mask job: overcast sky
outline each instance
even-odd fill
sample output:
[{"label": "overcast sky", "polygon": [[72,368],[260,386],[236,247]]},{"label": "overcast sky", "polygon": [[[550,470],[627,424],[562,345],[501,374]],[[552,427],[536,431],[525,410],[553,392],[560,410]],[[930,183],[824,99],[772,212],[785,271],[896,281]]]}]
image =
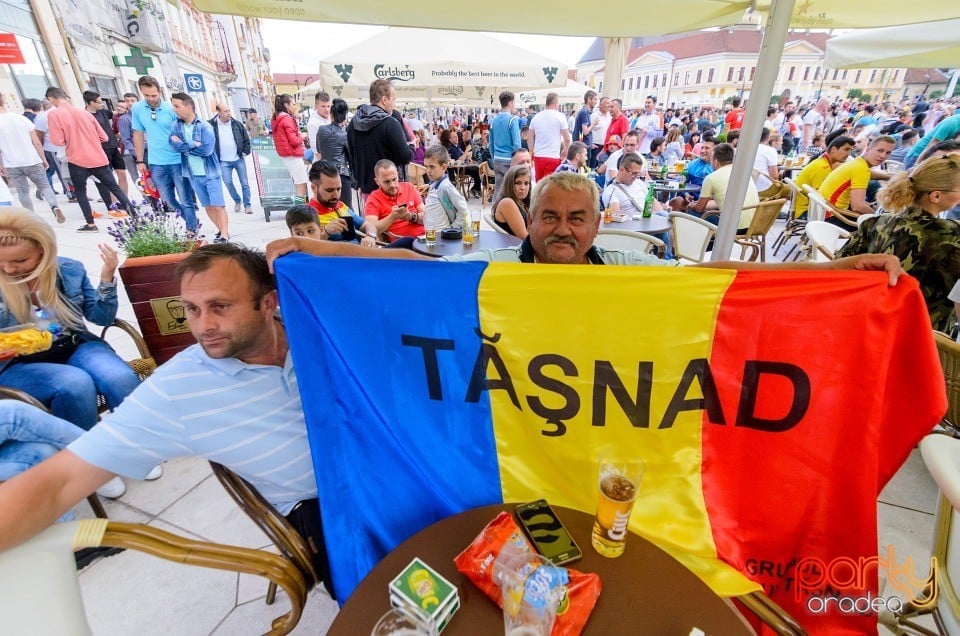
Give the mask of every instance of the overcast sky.
[{"label": "overcast sky", "polygon": [[[320,58],[358,43],[386,29],[386,27],[322,23],[302,23],[284,20],[264,20],[262,30],[265,46],[270,49],[271,58],[270,67],[273,73],[294,72],[315,75],[318,71]],[[566,64],[572,69],[593,42],[593,38],[489,33],[489,35],[530,51]],[[478,62],[483,60],[483,51],[477,51]]]}]

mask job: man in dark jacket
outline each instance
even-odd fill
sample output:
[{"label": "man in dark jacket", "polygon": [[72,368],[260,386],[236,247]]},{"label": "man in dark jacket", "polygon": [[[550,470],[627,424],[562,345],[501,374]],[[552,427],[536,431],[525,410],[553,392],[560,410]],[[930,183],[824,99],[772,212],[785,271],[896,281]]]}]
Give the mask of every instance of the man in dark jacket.
[{"label": "man in dark jacket", "polygon": [[[216,107],[218,115],[209,120],[216,138],[215,153],[220,160],[222,180],[235,204],[234,211],[238,213],[245,211],[246,214],[252,214],[251,193],[246,170],[245,157],[251,153],[251,144],[249,135],[244,125],[232,118],[230,106],[220,101]],[[233,182],[234,170],[240,182],[242,195],[238,194]]]},{"label": "man in dark jacket", "polygon": [[[91,113],[106,133],[108,139],[101,144],[111,169],[115,170],[117,183],[122,191],[129,196],[128,183],[126,168],[120,149],[119,138],[113,131],[113,113],[103,101],[99,93],[92,91],[83,91],[83,97],[86,110]],[[111,195],[110,191],[99,182],[95,180],[96,185],[101,198],[106,206],[111,207],[111,203],[114,199]],[[112,207],[117,208],[111,216],[127,216],[116,206]]]},{"label": "man in dark jacket", "polygon": [[374,167],[377,162],[386,158],[399,167],[412,161],[413,153],[401,124],[392,115],[396,98],[396,92],[389,81],[380,79],[373,82],[370,87],[370,104],[361,105],[357,110],[347,129],[348,144],[352,171],[364,196],[368,195],[377,189]]}]

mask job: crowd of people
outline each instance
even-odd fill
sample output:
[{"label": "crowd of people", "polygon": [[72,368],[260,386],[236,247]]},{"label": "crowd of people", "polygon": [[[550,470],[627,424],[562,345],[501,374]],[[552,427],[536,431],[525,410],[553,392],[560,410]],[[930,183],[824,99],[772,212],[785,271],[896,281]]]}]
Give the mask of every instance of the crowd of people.
[{"label": "crowd of people", "polygon": [[[158,478],[164,459],[197,454],[231,467],[256,487],[312,544],[319,576],[332,591],[305,421],[271,267],[289,252],[336,256],[427,259],[413,250],[379,248],[462,222],[468,202],[448,176],[454,161],[489,165],[494,176],[493,223],[522,240],[518,246],[430,260],[677,267],[679,262],[637,250],[610,250],[594,246],[604,208],[627,214],[643,212],[651,179],[672,163],[685,160],[684,176],[700,193],[653,205],[655,213],[671,208],[702,215],[722,209],[746,111],[736,98],[725,113],[659,107],[653,97],[632,114],[620,102],[586,91],[582,108],[567,119],[552,93],[538,113],[517,113],[512,92],[499,94],[500,112],[428,122],[395,109],[396,91],[386,79],[371,83],[369,99],[350,119],[347,104],[322,92],[305,118],[290,95],[277,95],[269,129],[257,117],[240,124],[223,103],[209,122],[199,119],[191,96],[176,92],[166,101],[155,78],[143,76],[119,114],[105,112],[97,94],[84,95],[88,108],[75,107],[60,89],[50,88],[44,138],[30,119],[0,109],[0,143],[5,171],[28,201],[30,180],[44,197],[52,187],[51,154],[62,157],[85,218],[81,231],[97,231],[84,186],[93,175],[128,214],[137,214],[124,191],[138,178],[153,179],[163,203],[182,216],[189,230],[197,232],[196,198],[218,231],[214,242],[191,253],[176,270],[187,323],[197,341],[142,382],[83,321],[107,325],[117,316],[116,252],[103,246],[99,286],[94,289],[81,263],[59,257],[52,227],[28,209],[0,212],[0,327],[30,322],[60,329],[50,354],[0,361],[0,384],[21,388],[49,407],[55,417],[21,406],[0,405],[17,424],[0,443],[0,493],[0,550],[16,544],[64,515],[79,500],[117,477]],[[831,203],[855,216],[870,215],[836,259],[826,263],[710,262],[698,266],[738,269],[881,270],[893,285],[904,270],[919,278],[935,329],[953,329],[953,301],[960,302],[960,225],[944,216],[960,203],[959,115],[947,114],[927,131],[917,117],[920,101],[895,110],[818,101],[803,109],[789,103],[769,111],[757,157],[758,181],[749,185],[745,206],[783,194],[778,158],[785,151],[809,156],[796,181],[818,189]],[[265,255],[230,242],[223,181],[239,213],[251,211],[244,162],[253,137],[270,135],[295,187],[296,197],[286,216],[290,237],[270,243]],[[428,181],[421,189],[405,176],[419,158]],[[112,413],[97,424],[96,395],[103,394]],[[903,170],[880,170],[903,147]],[[809,204],[798,196],[794,213],[802,217]],[[745,211],[737,223],[742,232],[751,222]],[[114,176],[125,172],[127,187]],[[56,220],[64,213],[51,204]]]}]

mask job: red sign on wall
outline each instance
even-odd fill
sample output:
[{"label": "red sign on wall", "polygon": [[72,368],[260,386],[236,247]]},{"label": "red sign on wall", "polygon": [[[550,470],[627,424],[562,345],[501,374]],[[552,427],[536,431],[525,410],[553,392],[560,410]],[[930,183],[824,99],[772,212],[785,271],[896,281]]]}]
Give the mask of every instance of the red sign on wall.
[{"label": "red sign on wall", "polygon": [[0,33],[0,63],[11,64],[24,64],[25,62],[23,55],[16,38],[16,35],[12,33]]}]

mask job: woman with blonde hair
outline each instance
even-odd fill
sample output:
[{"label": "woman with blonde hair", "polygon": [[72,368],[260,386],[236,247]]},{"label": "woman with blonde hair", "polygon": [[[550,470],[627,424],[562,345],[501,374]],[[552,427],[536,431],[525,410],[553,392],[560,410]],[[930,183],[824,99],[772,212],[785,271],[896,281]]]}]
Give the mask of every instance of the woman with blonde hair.
[{"label": "woman with blonde hair", "polygon": [[0,328],[31,323],[38,329],[50,331],[55,341],[49,351],[7,358],[0,362],[0,384],[16,388],[28,393],[50,408],[53,414],[69,421],[85,430],[92,428],[97,420],[97,394],[103,395],[109,408],[114,409],[140,382],[139,377],[105,342],[87,329],[84,320],[103,326],[111,325],[117,316],[118,303],[115,273],[118,263],[117,252],[103,243],[99,247],[103,264],[100,283],[96,289],[91,285],[84,267],[79,261],[57,256],[57,246],[53,229],[37,216],[21,208],[6,208],[0,215]]},{"label": "woman with blonde hair", "polygon": [[838,257],[868,253],[897,255],[907,273],[917,279],[925,299],[934,329],[948,332],[952,329],[954,305],[947,296],[960,276],[960,223],[939,218],[939,214],[952,208],[960,202],[960,156],[948,155],[923,161],[910,171],[896,173],[877,196],[883,210],[894,213],[877,215],[863,222],[847,244],[838,251]]},{"label": "woman with blonde hair", "polygon": [[529,223],[528,212],[532,188],[532,172],[527,166],[514,166],[508,170],[503,179],[503,183],[499,196],[493,204],[493,220],[501,228],[508,233],[525,240],[528,234],[527,227]]}]

